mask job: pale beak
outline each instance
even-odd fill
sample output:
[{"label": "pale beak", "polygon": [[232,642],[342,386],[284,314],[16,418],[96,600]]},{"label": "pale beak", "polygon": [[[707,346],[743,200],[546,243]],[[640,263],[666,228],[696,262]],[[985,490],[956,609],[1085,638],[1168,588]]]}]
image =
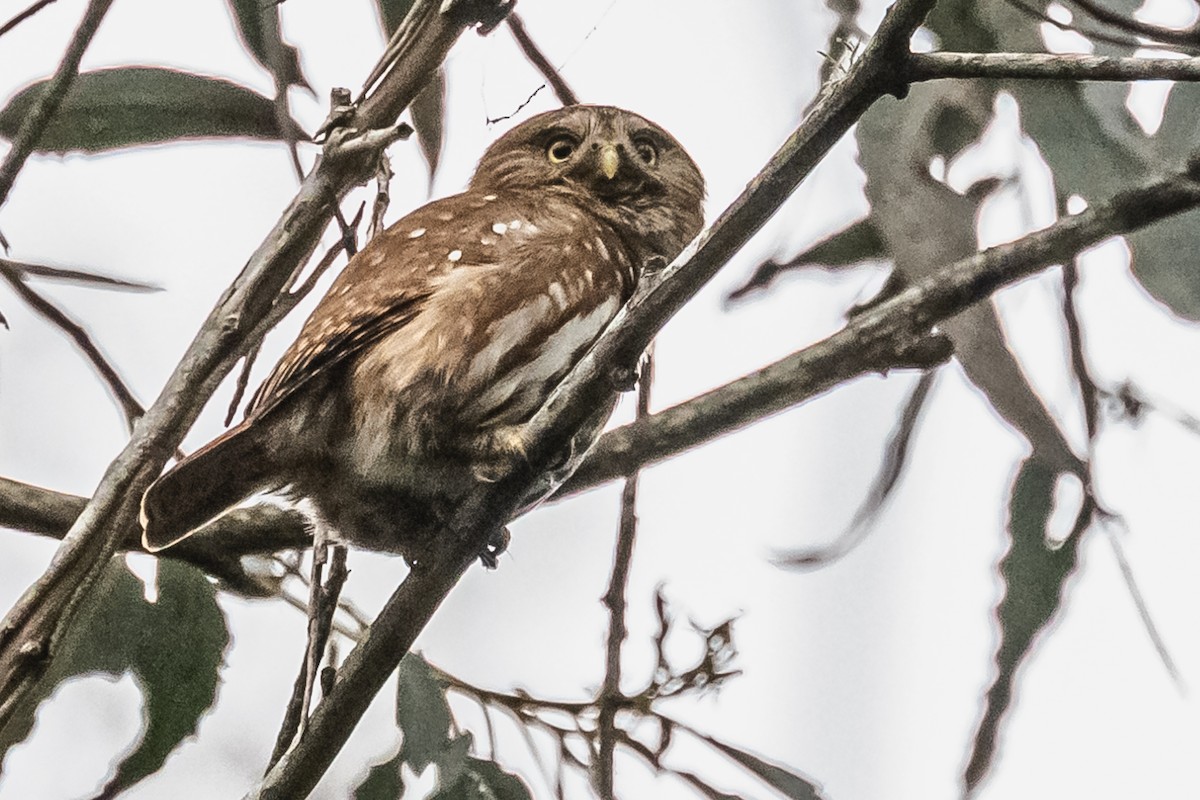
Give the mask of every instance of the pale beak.
[{"label": "pale beak", "polygon": [[611,144],[606,144],[601,147],[599,155],[599,162],[600,168],[607,179],[612,180],[617,174],[620,164],[620,155],[615,145]]}]

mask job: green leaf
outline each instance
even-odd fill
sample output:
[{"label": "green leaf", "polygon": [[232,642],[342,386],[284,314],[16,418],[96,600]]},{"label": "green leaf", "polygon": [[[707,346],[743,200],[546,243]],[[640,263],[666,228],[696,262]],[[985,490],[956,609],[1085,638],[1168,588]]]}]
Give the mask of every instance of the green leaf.
[{"label": "green leaf", "polygon": [[195,730],[202,715],[211,707],[215,699],[223,653],[230,642],[223,615],[215,601],[215,588],[198,569],[167,559],[159,560],[158,602],[146,602],[141,582],[130,573],[118,558],[111,561],[88,605],[65,633],[33,699],[18,711],[0,743],[0,754],[11,744],[24,740],[33,724],[37,704],[51,694],[59,683],[71,677],[96,673],[118,676],[131,671],[144,697],[144,725],[142,737],[131,753],[123,757],[101,795],[112,796],[158,770],[175,747]]},{"label": "green leaf", "polygon": [[414,4],[414,0],[376,0],[380,21],[386,36],[390,38]]},{"label": "green leaf", "polygon": [[[1192,85],[1175,84],[1160,129],[1154,137],[1144,135],[1125,106],[1127,87],[1123,84],[1052,81],[1016,81],[1003,84],[1019,103],[1023,128],[1037,144],[1052,171],[1059,196],[1078,195],[1094,203],[1145,180],[1145,176],[1173,169],[1193,150],[1200,89]],[[1185,319],[1200,320],[1200,274],[1194,254],[1200,250],[1200,211],[1178,215],[1128,236],[1132,272],[1151,296]],[[1045,52],[1037,27],[1011,3],[979,3],[974,0],[944,0],[932,11],[927,24],[940,37],[943,50]],[[1092,41],[1097,55],[1133,55],[1136,44],[1116,44],[1097,39]],[[1105,9],[1128,17],[1141,6],[1141,0],[1109,0]],[[1032,0],[1034,10],[1044,11],[1050,0]]]},{"label": "green leaf", "polygon": [[[992,91],[978,82],[962,83],[941,82],[914,86],[903,102],[886,97],[873,105],[856,126],[859,159],[867,178],[865,193],[871,206],[871,218],[895,263],[902,284],[928,277],[934,270],[977,252],[975,219],[983,194],[972,190],[962,196],[929,174],[929,165],[936,156],[949,161],[967,144],[977,138],[992,115]],[[1081,471],[1080,464],[1051,414],[1029,384],[1008,346],[993,303],[989,300],[975,304],[939,326],[953,340],[955,352],[969,379],[984,392],[998,413],[1026,438],[1040,458],[1062,470]]]},{"label": "green leaf", "polygon": [[405,791],[401,775],[401,768],[404,762],[401,756],[398,752],[394,757],[371,768],[366,779],[355,789],[354,800],[398,800],[403,797]]},{"label": "green leaf", "polygon": [[283,42],[281,34],[278,3],[259,0],[226,0],[237,23],[240,36],[244,44],[256,60],[273,75],[281,86],[298,85],[309,88],[299,63],[299,54],[296,48]]},{"label": "green leaf", "polygon": [[[441,781],[438,789],[428,800],[532,800],[532,794],[529,788],[519,777],[502,769],[494,762],[466,756],[456,774],[452,783]],[[462,739],[469,740],[469,736]]]},{"label": "green leaf", "polygon": [[890,254],[874,219],[868,216],[819,241],[795,256],[783,262],[772,259],[758,265],[744,284],[732,290],[727,298],[735,301],[755,291],[766,289],[780,275],[790,271],[814,267],[837,269],[852,267],[870,260],[880,260],[888,258]]},{"label": "green leaf", "polygon": [[414,128],[429,168],[431,183],[439,162],[443,141],[446,82],[444,69],[439,68],[410,104],[410,110]]},{"label": "green leaf", "polygon": [[396,720],[403,736],[400,754],[401,760],[409,763],[414,771],[419,774],[445,751],[450,741],[451,713],[445,697],[445,688],[420,654],[410,652],[401,662],[398,672]]},{"label": "green leaf", "polygon": [[818,785],[784,767],[774,764],[746,751],[738,749],[702,734],[699,738],[737,763],[760,779],[764,783],[791,800],[822,800]]},{"label": "green leaf", "polygon": [[967,788],[972,790],[986,776],[994,756],[1003,716],[1012,703],[1016,674],[1031,652],[1037,634],[1045,628],[1061,606],[1064,584],[1076,567],[1080,535],[1074,535],[1055,550],[1046,544],[1046,528],[1053,505],[1053,496],[1057,474],[1035,459],[1027,459],[1015,479],[1010,502],[1008,528],[1010,547],[999,564],[999,574],[1005,586],[1005,592],[996,610],[1001,641],[995,659],[998,675],[986,693],[983,717],[973,743],[964,777]]},{"label": "green leaf", "polygon": [[[281,136],[272,100],[225,80],[156,67],[126,67],[80,73],[36,146],[38,152],[64,153],[69,151],[102,152],[122,148],[194,138],[243,137],[266,139],[290,138]],[[41,81],[19,91],[0,112],[0,135],[11,140],[47,82]],[[289,119],[290,137],[306,141],[308,137],[294,120]]]}]

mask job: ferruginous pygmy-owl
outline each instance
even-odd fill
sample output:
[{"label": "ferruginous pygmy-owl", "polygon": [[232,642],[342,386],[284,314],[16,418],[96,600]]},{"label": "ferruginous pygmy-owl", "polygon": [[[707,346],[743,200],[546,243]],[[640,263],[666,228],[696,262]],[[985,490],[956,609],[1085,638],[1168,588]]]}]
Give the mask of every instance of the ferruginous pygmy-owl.
[{"label": "ferruginous pygmy-owl", "polygon": [[645,263],[675,257],[702,228],[703,179],[695,163],[670,134],[641,116],[609,106],[576,106],[538,115],[505,134],[485,152],[466,192],[429,203],[395,223],[352,258],[255,396],[244,421],[178,464],[147,489],[142,507],[145,546],[152,551],[167,547],[257,492],[276,491],[311,500],[319,523],[352,544],[416,557],[457,502],[479,482],[492,479],[523,452],[522,428],[630,297]]}]

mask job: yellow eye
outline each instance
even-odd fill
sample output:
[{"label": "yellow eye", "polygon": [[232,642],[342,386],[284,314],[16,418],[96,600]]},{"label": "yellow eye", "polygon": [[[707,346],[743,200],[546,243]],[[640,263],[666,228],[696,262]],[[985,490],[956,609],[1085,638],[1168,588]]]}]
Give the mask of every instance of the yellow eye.
[{"label": "yellow eye", "polygon": [[549,160],[553,163],[562,163],[570,159],[576,150],[576,143],[572,138],[565,136],[561,136],[554,139],[549,145],[546,152]]},{"label": "yellow eye", "polygon": [[636,153],[645,164],[652,166],[657,162],[658,156],[658,152],[657,148],[653,142],[647,139],[639,139],[634,144]]}]

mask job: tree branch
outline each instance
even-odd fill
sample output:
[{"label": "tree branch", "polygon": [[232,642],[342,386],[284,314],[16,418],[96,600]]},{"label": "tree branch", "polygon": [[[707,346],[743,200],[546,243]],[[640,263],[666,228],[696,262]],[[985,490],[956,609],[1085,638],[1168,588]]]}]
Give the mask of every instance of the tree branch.
[{"label": "tree branch", "polygon": [[[605,677],[597,698],[599,708],[596,783],[601,800],[615,800],[614,773],[614,753],[617,737],[616,714],[625,699],[621,691],[621,648],[628,635],[625,622],[627,587],[638,527],[637,508],[638,473],[635,469],[626,477],[621,499],[621,511],[618,534],[609,586],[603,600],[609,614],[609,630],[606,644]],[[644,361],[640,372],[637,405],[637,420],[648,418],[653,377],[653,356],[651,352]]]},{"label": "tree branch", "polygon": [[38,97],[22,123],[0,168],[0,206],[3,205],[16,178],[71,86],[78,72],[80,61],[111,4],[113,0],[91,0],[57,70]]},{"label": "tree branch", "polygon": [[562,104],[566,106],[578,104],[579,100],[560,73],[553,65],[530,36],[517,12],[508,14],[506,22],[516,42],[530,63],[542,74]]},{"label": "tree branch", "polygon": [[1038,53],[914,53],[909,56],[906,77],[913,82],[955,78],[960,79],[986,78],[999,79],[1082,81],[1109,81],[1122,82],[1146,80],[1200,81],[1200,58],[1162,59]]}]

